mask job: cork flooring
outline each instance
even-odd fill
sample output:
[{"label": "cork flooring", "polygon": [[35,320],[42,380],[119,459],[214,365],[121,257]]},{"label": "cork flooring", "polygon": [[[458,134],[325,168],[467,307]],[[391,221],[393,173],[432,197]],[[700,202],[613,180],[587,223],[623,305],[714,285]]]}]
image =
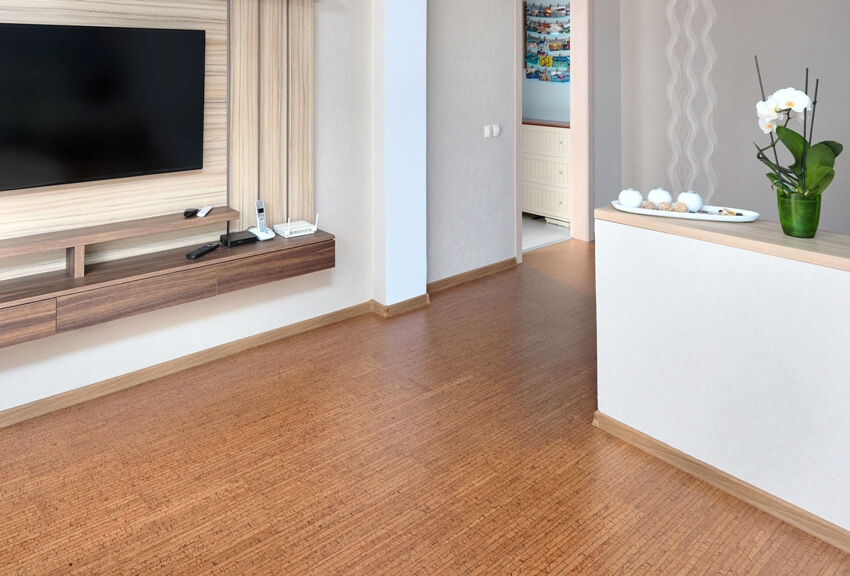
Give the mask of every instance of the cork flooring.
[{"label": "cork flooring", "polygon": [[640,575],[747,574],[782,575],[850,574],[850,556],[590,426],[596,405],[593,246],[572,240],[529,252],[518,268],[433,294],[431,306],[388,320],[367,314],[0,430],[0,575],[174,574],[379,575],[635,574]]}]

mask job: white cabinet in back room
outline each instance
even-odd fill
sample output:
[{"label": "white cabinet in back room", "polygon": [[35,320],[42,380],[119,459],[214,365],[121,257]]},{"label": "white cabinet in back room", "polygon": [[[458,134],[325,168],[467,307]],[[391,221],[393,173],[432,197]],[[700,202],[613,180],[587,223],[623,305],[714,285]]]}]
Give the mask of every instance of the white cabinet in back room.
[{"label": "white cabinet in back room", "polygon": [[569,206],[570,184],[569,173],[570,133],[569,128],[562,127],[522,124],[522,211],[530,214],[543,216],[553,223],[568,225],[570,218]]}]

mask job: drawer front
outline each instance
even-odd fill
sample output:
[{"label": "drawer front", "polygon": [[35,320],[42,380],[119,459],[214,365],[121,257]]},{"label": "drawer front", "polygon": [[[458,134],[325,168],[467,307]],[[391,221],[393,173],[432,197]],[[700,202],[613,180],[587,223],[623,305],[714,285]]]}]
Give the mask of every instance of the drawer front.
[{"label": "drawer front", "polygon": [[0,310],[0,347],[10,346],[16,344],[49,336],[56,334],[56,299],[51,299],[44,301],[22,305]]},{"label": "drawer front", "polygon": [[565,128],[546,127],[523,125],[522,134],[522,151],[528,153],[538,153],[561,156],[569,154],[570,146],[569,138],[570,134],[569,129]]},{"label": "drawer front", "polygon": [[219,294],[296,276],[335,267],[335,240],[328,240],[280,252],[224,263],[218,267],[218,284]]},{"label": "drawer front", "polygon": [[214,267],[205,267],[97,289],[77,294],[57,298],[57,331],[62,332],[168,307],[216,295],[216,279]]},{"label": "drawer front", "polygon": [[541,183],[567,186],[569,183],[569,171],[567,161],[537,156],[532,156],[524,154],[522,158],[523,180],[532,180]]},{"label": "drawer front", "polygon": [[569,194],[568,189],[548,186],[524,183],[522,189],[522,210],[528,213],[552,217],[560,220],[569,221],[570,217]]}]

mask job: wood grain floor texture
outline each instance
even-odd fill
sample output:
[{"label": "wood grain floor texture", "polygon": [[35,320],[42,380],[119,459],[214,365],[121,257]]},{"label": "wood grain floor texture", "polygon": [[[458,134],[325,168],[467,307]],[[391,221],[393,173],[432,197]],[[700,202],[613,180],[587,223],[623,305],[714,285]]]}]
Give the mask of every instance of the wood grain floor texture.
[{"label": "wood grain floor texture", "polygon": [[593,244],[569,241],[528,253],[518,268],[433,294],[431,306],[387,320],[368,314],[0,430],[0,575],[222,574],[327,575],[497,575],[522,574],[643,575],[746,574],[781,575],[850,574],[850,556],[590,426],[595,408],[595,316]]}]

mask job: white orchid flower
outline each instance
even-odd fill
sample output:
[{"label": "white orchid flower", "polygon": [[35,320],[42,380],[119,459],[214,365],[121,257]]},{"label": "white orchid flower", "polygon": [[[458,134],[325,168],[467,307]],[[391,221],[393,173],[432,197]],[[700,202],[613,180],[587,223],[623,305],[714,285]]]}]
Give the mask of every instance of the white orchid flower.
[{"label": "white orchid flower", "polygon": [[790,87],[789,88],[781,89],[775,92],[770,98],[783,110],[790,109],[797,113],[801,113],[805,110],[812,110],[812,102],[809,96],[805,93]]},{"label": "white orchid flower", "polygon": [[759,118],[762,119],[773,120],[778,119],[781,115],[782,108],[780,108],[775,100],[771,97],[764,101],[757,102],[756,109]]},{"label": "white orchid flower", "polygon": [[773,132],[775,132],[776,126],[776,119],[772,119],[764,117],[759,117],[759,125],[762,130],[766,134]]},{"label": "white orchid flower", "polygon": [[807,118],[810,119],[812,115],[805,116],[801,113],[797,114],[792,112],[789,113],[789,118],[792,119],[796,120],[800,125],[803,125]]}]

